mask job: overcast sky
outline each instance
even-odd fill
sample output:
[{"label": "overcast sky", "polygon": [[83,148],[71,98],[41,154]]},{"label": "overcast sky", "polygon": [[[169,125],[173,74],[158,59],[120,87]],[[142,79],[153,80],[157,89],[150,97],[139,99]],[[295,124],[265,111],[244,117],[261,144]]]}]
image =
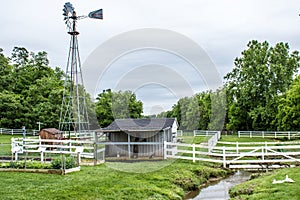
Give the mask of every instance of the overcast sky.
[{"label": "overcast sky", "polygon": [[[130,31],[147,28],[156,30],[160,29],[172,31],[186,37],[199,45],[210,58],[218,72],[215,76],[222,77],[232,69],[234,60],[246,48],[246,44],[251,40],[267,41],[273,45],[278,42],[288,42],[292,50],[300,50],[300,0],[294,0],[167,0],[97,0],[83,1],[76,0],[70,1],[79,15],[86,15],[91,11],[102,8],[104,16],[103,20],[86,19],[79,21],[78,28],[80,34],[78,38],[83,71],[90,75],[94,70],[89,64],[89,60],[96,50],[108,41]],[[134,89],[139,99],[144,102],[145,114],[157,113],[171,108],[178,98],[212,88],[204,74],[195,72],[191,64],[181,56],[171,51],[163,51],[159,49],[142,49],[120,55],[112,61],[102,74],[97,74],[97,78],[91,78],[84,76],[88,91],[94,96],[105,88],[120,89]],[[0,47],[4,49],[5,54],[9,56],[13,47],[18,46],[24,47],[31,51],[47,51],[51,67],[59,66],[65,71],[68,53],[69,37],[63,20],[62,11],[63,5],[68,1],[53,0],[49,1],[33,0],[20,1],[14,0],[1,0],[0,15]],[[139,81],[139,79],[147,79],[146,83]],[[118,44],[111,47],[118,49]],[[103,59],[100,54],[97,59]],[[165,83],[162,79],[169,80]],[[137,84],[133,86],[135,79]]]}]

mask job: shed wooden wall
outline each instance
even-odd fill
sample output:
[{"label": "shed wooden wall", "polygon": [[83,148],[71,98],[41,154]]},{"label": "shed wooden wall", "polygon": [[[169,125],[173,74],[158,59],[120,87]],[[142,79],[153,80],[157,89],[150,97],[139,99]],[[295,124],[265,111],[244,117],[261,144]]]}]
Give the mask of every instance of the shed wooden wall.
[{"label": "shed wooden wall", "polygon": [[[130,147],[130,152],[131,156],[142,157],[151,157],[149,156],[162,157],[163,155],[163,148],[164,134],[162,130],[155,135],[147,138],[138,138],[140,139],[136,142],[142,142],[146,145],[135,145],[131,144]],[[106,156],[112,157],[116,157],[117,155],[129,157],[128,149],[128,145],[127,144],[123,145],[116,145],[112,144],[106,146]],[[128,134],[123,132],[118,132],[114,133],[110,133],[109,140],[111,142],[127,142],[128,140]],[[130,142],[135,142],[136,137],[132,136],[130,136]],[[172,133],[165,136],[168,141],[169,141],[170,136],[172,139]],[[161,144],[148,144],[148,145],[145,143],[149,143],[150,142],[157,142]],[[135,153],[134,150],[136,147],[138,150],[138,154]]]}]

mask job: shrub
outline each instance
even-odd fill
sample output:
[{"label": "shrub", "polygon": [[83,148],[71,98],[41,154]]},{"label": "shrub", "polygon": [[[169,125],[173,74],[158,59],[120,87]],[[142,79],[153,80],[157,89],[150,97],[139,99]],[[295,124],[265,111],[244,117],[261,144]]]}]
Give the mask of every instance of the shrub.
[{"label": "shrub", "polygon": [[[65,160],[65,167],[66,169],[73,168],[78,166],[76,161],[74,157],[65,157],[64,162]],[[62,167],[62,159],[63,158],[59,157],[54,159],[51,161],[51,167],[54,169],[61,169]]]},{"label": "shrub", "polygon": [[12,160],[10,163],[10,168],[24,169],[25,168],[25,164],[24,161],[18,161],[14,162]]},{"label": "shrub", "polygon": [[[26,168],[29,169],[50,169],[51,167],[51,165],[46,163],[43,163],[38,161],[34,161],[28,160],[30,161],[26,161]],[[9,163],[2,163],[0,164],[0,168],[12,168],[21,169],[25,169],[25,161],[12,161]]]},{"label": "shrub", "polygon": [[51,164],[39,162],[40,161],[29,161],[31,162],[26,162],[26,168],[31,169],[51,169]]}]

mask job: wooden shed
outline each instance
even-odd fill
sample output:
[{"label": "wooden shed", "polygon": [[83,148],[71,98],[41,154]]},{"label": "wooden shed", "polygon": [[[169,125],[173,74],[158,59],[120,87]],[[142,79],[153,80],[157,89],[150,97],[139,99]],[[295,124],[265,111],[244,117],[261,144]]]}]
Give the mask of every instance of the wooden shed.
[{"label": "wooden shed", "polygon": [[107,140],[105,148],[106,148],[106,157],[121,157],[136,158],[140,157],[147,158],[159,157],[163,157],[164,151],[164,141],[170,142],[177,140],[177,132],[178,124],[176,118],[147,118],[143,119],[117,119],[112,122],[108,127],[101,129],[106,134]]},{"label": "wooden shed", "polygon": [[54,139],[59,140],[63,138],[62,132],[59,130],[55,128],[46,128],[44,129],[43,129],[38,133],[42,140],[43,139]]}]

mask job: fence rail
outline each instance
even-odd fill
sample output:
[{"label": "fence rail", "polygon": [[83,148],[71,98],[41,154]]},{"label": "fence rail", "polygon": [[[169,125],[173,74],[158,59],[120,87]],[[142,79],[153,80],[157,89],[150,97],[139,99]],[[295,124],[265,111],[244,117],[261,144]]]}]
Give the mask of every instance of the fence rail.
[{"label": "fence rail", "polygon": [[193,132],[194,136],[212,136],[219,132],[220,131],[216,131],[204,130],[194,130]]},{"label": "fence rail", "polygon": [[247,137],[254,138],[252,137],[270,138],[286,138],[291,139],[298,138],[299,140],[300,136],[300,132],[298,131],[238,131],[238,137]]},{"label": "fence rail", "polygon": [[272,143],[256,144],[253,146],[249,146],[250,144],[243,143],[244,147],[240,144],[235,146],[224,147],[217,146],[210,150],[209,146],[200,144],[185,144],[165,142],[164,144],[165,150],[164,155],[165,155],[164,159],[170,158],[185,159],[194,161],[203,161],[223,164],[223,167],[226,168],[230,165],[235,164],[274,164],[283,163],[300,162],[300,143]]},{"label": "fence rail", "polygon": [[[23,134],[23,130],[21,129],[14,129],[0,128],[0,134],[4,134],[15,135],[21,135]],[[28,129],[30,130],[26,130],[26,134],[29,135],[37,135],[38,131],[39,130],[32,130]]]},{"label": "fence rail", "polygon": [[44,161],[45,154],[49,155],[50,154],[60,154],[77,155],[80,164],[81,158],[92,158],[96,160],[100,158],[104,161],[104,157],[105,148],[101,147],[101,145],[96,145],[95,141],[75,140],[61,140],[43,139],[39,138],[25,138],[27,139],[19,138],[12,138],[12,153],[14,156],[15,160],[18,160],[18,155],[26,153],[36,153],[40,154],[40,161]]}]

